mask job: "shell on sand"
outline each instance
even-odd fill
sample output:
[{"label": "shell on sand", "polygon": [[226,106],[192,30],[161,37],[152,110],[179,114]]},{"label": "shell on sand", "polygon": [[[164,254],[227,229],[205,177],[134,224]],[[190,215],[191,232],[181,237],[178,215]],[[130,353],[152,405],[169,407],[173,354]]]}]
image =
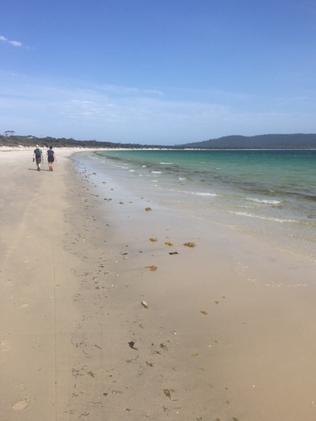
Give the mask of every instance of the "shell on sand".
[{"label": "shell on sand", "polygon": [[148,309],[148,304],[144,299],[141,303],[144,308]]}]

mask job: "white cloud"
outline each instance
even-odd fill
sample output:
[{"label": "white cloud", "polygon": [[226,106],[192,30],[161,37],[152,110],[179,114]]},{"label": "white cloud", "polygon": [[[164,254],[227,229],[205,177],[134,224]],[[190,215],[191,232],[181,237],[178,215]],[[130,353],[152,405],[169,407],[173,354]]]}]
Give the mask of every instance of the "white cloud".
[{"label": "white cloud", "polygon": [[2,42],[10,45],[14,47],[19,48],[23,46],[22,42],[14,40],[10,40],[4,36],[2,35],[0,35],[0,42]]},{"label": "white cloud", "polygon": [[10,44],[15,47],[22,47],[22,43],[19,41],[11,40],[13,41],[8,41],[9,43]]}]

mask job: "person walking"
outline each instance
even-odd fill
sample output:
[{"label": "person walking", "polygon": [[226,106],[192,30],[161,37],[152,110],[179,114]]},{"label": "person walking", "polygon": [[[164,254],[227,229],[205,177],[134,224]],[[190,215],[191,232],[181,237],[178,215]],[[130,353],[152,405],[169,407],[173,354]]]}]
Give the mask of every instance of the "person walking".
[{"label": "person walking", "polygon": [[36,162],[37,170],[38,171],[42,170],[41,169],[42,154],[42,150],[39,147],[39,145],[36,145],[36,148],[33,153],[33,163],[34,161]]},{"label": "person walking", "polygon": [[48,167],[49,171],[53,171],[53,164],[55,160],[54,151],[51,145],[47,151],[47,155]]}]

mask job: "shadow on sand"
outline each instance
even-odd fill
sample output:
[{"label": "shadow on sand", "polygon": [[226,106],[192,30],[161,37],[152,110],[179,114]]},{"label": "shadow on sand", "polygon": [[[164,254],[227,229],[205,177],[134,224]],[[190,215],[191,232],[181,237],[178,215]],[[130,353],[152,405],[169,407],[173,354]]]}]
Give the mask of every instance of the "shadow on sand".
[{"label": "shadow on sand", "polygon": [[[39,171],[35,168],[28,168],[29,171],[35,171],[37,172]],[[48,172],[52,172],[47,169],[41,169],[39,172],[45,171]]]}]

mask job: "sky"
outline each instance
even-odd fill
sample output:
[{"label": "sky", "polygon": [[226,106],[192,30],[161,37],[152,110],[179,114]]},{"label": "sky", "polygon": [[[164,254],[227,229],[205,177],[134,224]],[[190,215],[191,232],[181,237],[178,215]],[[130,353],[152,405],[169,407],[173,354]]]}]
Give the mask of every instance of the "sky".
[{"label": "sky", "polygon": [[13,129],[18,134],[158,144],[176,144],[204,140],[232,134],[251,135],[267,133],[316,133],[316,2],[311,0],[88,0],[47,1],[43,0],[11,0],[2,2],[0,18],[0,132]]}]

